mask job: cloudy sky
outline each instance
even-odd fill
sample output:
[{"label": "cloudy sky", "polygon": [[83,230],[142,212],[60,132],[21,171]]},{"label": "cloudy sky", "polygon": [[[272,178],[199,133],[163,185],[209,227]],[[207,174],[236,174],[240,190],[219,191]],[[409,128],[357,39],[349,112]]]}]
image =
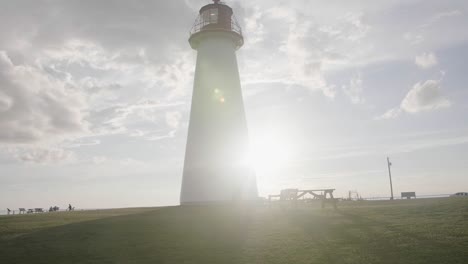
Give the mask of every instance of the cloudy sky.
[{"label": "cloudy sky", "polygon": [[[393,160],[394,192],[415,191],[420,195],[468,191],[468,3],[464,0],[376,0],[331,1],[232,0],[227,3],[233,7],[245,35],[245,46],[237,52],[250,135],[260,194],[266,195],[288,187],[311,188],[335,187],[339,197],[354,189],[366,197],[389,196],[386,156]],[[196,52],[188,45],[188,33],[200,7],[210,1],[191,0],[165,1],[0,0],[0,208],[64,206],[69,203],[81,208],[170,205],[178,204],[187,132]]]}]

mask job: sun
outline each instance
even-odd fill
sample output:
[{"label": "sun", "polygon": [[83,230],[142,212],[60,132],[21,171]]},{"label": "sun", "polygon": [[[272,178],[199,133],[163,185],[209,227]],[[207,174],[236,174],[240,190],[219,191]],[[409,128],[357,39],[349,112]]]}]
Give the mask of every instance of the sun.
[{"label": "sun", "polygon": [[278,133],[270,133],[268,134],[264,134],[260,137],[251,139],[250,146],[249,156],[249,160],[251,164],[255,169],[258,173],[262,173],[267,172],[287,166],[289,164],[291,157],[291,150],[290,143],[282,134]]}]

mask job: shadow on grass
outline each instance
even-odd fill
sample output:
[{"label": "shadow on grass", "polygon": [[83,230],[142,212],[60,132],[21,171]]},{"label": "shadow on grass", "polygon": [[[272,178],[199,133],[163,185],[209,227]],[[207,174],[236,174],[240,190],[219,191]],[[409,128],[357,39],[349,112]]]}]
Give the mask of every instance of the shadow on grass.
[{"label": "shadow on grass", "polygon": [[291,222],[301,228],[308,237],[307,242],[311,244],[311,247],[316,248],[312,263],[397,263],[391,252],[395,252],[396,248],[390,243],[384,240],[380,240],[377,233],[373,231],[371,226],[364,225],[351,218],[345,217],[338,212],[334,212],[327,210],[312,215],[305,212],[298,212],[291,216]]},{"label": "shadow on grass", "polygon": [[[395,211],[394,217],[384,218],[376,217],[376,210],[361,213],[351,207],[340,211],[303,208],[288,210],[226,206],[188,206],[168,208],[139,214],[120,216],[51,228],[6,241],[0,241],[0,253],[2,262],[9,263],[256,263],[400,263],[464,263],[468,256],[462,246],[431,239],[422,235],[423,229],[414,230],[408,221],[401,221]],[[384,212],[390,216],[396,208]],[[414,214],[411,221],[418,221]],[[421,215],[420,220],[427,216]]]},{"label": "shadow on grass", "polygon": [[448,243],[443,243],[433,239],[429,239],[416,232],[412,232],[410,228],[405,230],[405,226],[397,227],[390,222],[377,221],[352,212],[339,210],[333,213],[325,210],[318,214],[314,215],[298,212],[291,217],[291,221],[300,226],[313,239],[313,243],[319,250],[320,254],[314,258],[318,261],[316,262],[329,263],[452,263],[465,263],[468,256],[465,250],[459,246]]},{"label": "shadow on grass", "polygon": [[67,225],[43,230],[7,241],[0,242],[2,258],[8,263],[158,263],[239,263],[250,220],[250,212],[246,210],[229,210],[221,208],[191,206],[183,208],[167,208],[147,213],[121,216]]},{"label": "shadow on grass", "polygon": [[[412,263],[466,263],[468,256],[468,251],[456,243],[452,242],[443,242],[438,237],[430,238],[421,234],[422,232],[429,233],[432,231],[418,226],[417,222],[404,225],[400,223],[395,223],[375,220],[370,218],[347,212],[339,212],[342,216],[352,220],[358,226],[372,228],[365,228],[371,235],[379,238],[378,241],[386,241],[386,245],[385,249],[392,253],[392,255],[399,255],[400,259],[412,260]],[[421,218],[429,216],[422,215]]]}]

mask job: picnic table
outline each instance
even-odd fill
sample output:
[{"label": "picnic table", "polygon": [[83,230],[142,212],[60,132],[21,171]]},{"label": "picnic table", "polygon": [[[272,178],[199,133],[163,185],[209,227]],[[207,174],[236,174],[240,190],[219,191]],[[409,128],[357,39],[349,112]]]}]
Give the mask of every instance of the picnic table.
[{"label": "picnic table", "polygon": [[323,209],[328,202],[337,210],[337,200],[333,196],[333,191],[336,189],[320,189],[310,190],[288,189],[283,189],[279,195],[269,195],[268,199],[271,205],[273,198],[279,198],[280,201],[291,201],[295,206],[298,199],[306,195],[306,194],[310,194],[316,199],[321,200]]},{"label": "picnic table", "polygon": [[32,209],[33,208],[27,210],[27,212],[28,214],[33,213],[42,213],[44,212],[43,208],[34,208]]}]

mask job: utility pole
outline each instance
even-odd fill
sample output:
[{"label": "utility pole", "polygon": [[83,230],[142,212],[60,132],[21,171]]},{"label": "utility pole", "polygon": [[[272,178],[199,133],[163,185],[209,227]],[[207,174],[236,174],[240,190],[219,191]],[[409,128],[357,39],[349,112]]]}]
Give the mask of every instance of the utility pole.
[{"label": "utility pole", "polygon": [[394,199],[393,190],[392,181],[391,170],[390,166],[391,168],[392,164],[389,159],[389,157],[387,157],[387,161],[389,176],[390,182],[391,196],[390,200],[393,200]]}]

